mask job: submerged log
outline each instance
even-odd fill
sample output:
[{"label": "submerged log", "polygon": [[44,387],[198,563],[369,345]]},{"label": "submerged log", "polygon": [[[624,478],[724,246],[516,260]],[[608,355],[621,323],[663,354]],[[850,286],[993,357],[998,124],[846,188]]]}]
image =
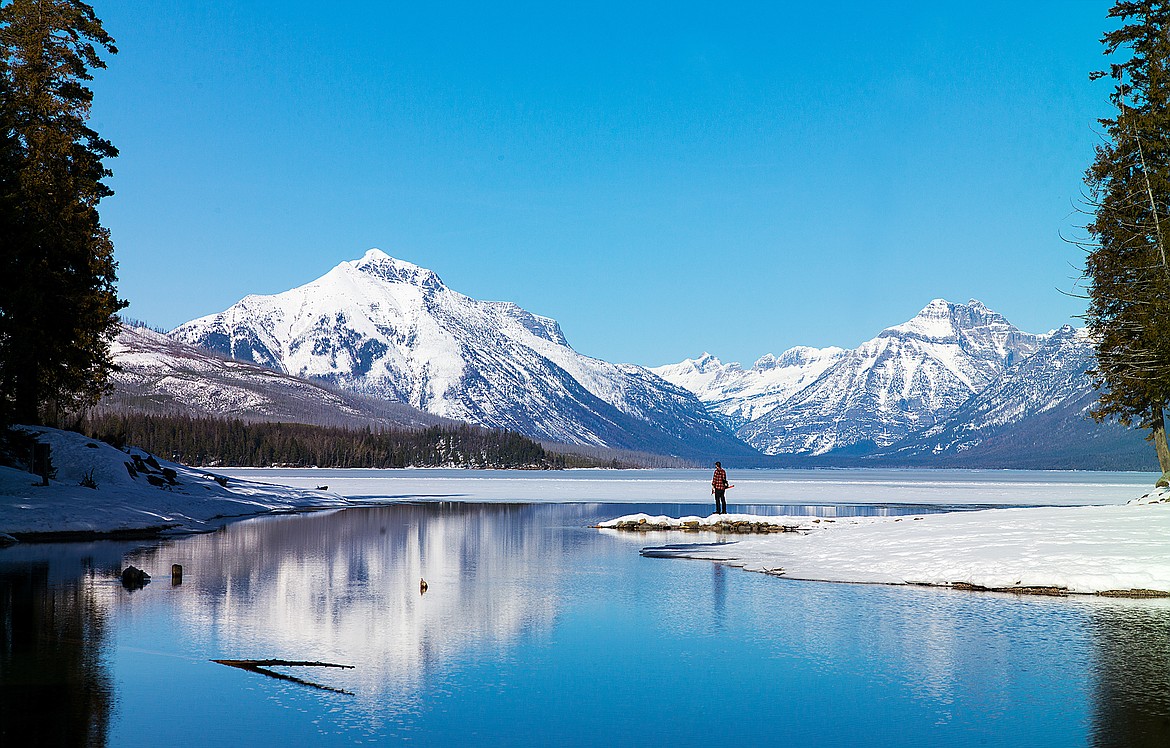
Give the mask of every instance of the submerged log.
[{"label": "submerged log", "polygon": [[350,691],[317,683],[268,669],[270,667],[325,667],[345,669],[354,669],[354,666],[316,661],[300,661],[276,659],[241,660],[229,659],[213,659],[212,661],[219,664],[261,674],[272,678],[331,692],[349,695],[355,695]]}]

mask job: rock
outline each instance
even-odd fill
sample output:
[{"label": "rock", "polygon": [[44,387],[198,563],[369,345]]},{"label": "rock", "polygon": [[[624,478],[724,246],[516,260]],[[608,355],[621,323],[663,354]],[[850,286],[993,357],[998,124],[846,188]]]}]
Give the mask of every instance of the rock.
[{"label": "rock", "polygon": [[1170,471],[1169,471],[1162,474],[1162,475],[1155,484],[1156,488],[1161,488],[1170,487]]},{"label": "rock", "polygon": [[120,574],[122,585],[129,590],[141,589],[144,585],[150,581],[150,575],[144,571],[131,565],[124,569]]}]

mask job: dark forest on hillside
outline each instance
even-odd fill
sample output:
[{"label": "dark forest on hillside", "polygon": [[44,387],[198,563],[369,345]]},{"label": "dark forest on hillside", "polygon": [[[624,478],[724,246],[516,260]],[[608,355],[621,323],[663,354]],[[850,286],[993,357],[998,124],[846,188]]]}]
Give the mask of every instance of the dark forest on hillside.
[{"label": "dark forest on hillside", "polygon": [[624,467],[608,461],[547,451],[542,445],[514,432],[491,430],[468,425],[438,426],[415,430],[357,430],[286,423],[249,423],[238,420],[177,415],[99,414],[82,420],[79,431],[118,447],[132,445],[166,458],[193,466],[267,467],[272,466],[359,468],[442,467],[510,469],[555,469],[575,467]]}]

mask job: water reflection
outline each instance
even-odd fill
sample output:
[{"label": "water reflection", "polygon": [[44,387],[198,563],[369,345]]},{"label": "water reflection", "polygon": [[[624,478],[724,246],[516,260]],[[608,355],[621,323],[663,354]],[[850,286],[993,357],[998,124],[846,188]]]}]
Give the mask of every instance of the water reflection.
[{"label": "water reflection", "polygon": [[715,630],[722,630],[725,625],[726,612],[727,582],[726,577],[727,569],[722,563],[712,563],[712,618]]},{"label": "water reflection", "polygon": [[85,746],[105,746],[112,703],[111,679],[102,658],[107,626],[107,611],[95,591],[95,574],[91,571],[78,578],[51,581],[53,565],[46,561],[18,565],[0,565],[0,745]]},{"label": "water reflection", "polygon": [[[32,728],[57,745],[156,745],[186,734],[208,745],[336,745],[406,739],[433,745],[701,744],[717,724],[720,741],[744,745],[774,742],[778,724],[792,744],[921,746],[1030,745],[1163,746],[1170,712],[1170,605],[1164,602],[1023,598],[898,587],[823,584],[777,579],[707,562],[643,559],[629,538],[586,529],[601,518],[654,506],[425,503],[269,518],[230,525],[216,533],[142,546],[0,548],[0,745],[24,745]],[[288,673],[352,694],[326,692],[213,664],[211,658],[312,660],[356,665],[355,670]],[[118,586],[112,571],[127,562],[147,569],[156,581],[134,594]],[[167,584],[173,563],[184,565],[183,585]],[[171,709],[177,692],[184,708]]]},{"label": "water reflection", "polygon": [[1094,616],[1093,625],[1095,692],[1093,715],[1092,745],[1102,748],[1164,748],[1170,744],[1170,659],[1170,605],[1153,603],[1142,607],[1104,608]]},{"label": "water reflection", "polygon": [[[555,528],[540,527],[532,519],[539,508],[529,505],[435,503],[423,505],[399,505],[262,520],[230,525],[215,534],[177,541],[136,554],[134,562],[150,570],[183,564],[185,581],[173,600],[184,636],[225,658],[278,658],[326,661],[359,666],[353,671],[323,673],[318,680],[354,693],[374,706],[386,704],[388,694],[403,704],[471,647],[505,651],[521,632],[549,628],[557,612],[560,577],[574,553]],[[149,603],[145,597],[120,597],[123,609]],[[429,584],[425,595],[419,593],[421,578]]]}]

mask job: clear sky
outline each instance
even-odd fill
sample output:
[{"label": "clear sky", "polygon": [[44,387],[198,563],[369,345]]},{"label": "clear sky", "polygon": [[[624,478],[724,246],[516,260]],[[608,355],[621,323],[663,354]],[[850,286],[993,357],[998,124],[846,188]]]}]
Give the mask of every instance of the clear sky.
[{"label": "clear sky", "polygon": [[1088,73],[1099,66],[1109,0],[930,2],[688,2],[490,3],[90,0],[121,49],[95,81],[94,127],[121,150],[102,215],[114,238],[127,314],[166,328],[225,308],[249,293],[275,293],[309,281],[373,247],[434,270],[453,288],[476,298],[509,301],[558,320],[572,345],[587,355],[653,366],[704,352],[743,362],[799,344],[852,346],[911,316],[933,298],[979,299],[1025,330],[1039,332],[1072,321],[1085,304],[1060,292],[1073,291],[1084,255],[1060,238],[1076,230],[1083,172],[1099,139],[1096,117],[1107,115],[1107,82],[1089,83]]}]

